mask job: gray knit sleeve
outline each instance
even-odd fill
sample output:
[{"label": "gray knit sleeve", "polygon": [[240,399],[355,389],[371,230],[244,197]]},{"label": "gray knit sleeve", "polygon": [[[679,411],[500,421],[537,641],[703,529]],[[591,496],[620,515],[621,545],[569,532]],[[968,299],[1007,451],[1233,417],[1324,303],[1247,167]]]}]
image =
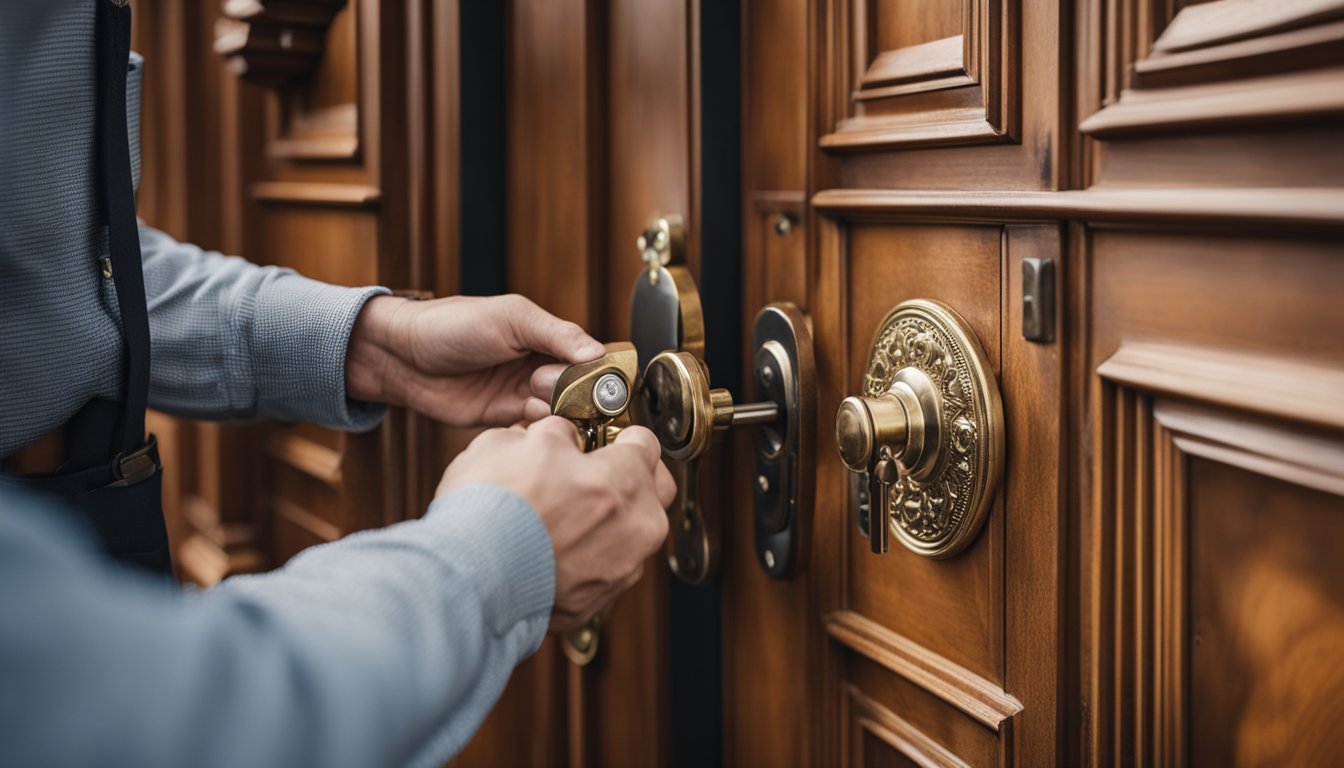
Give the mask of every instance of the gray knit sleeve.
[{"label": "gray knit sleeve", "polygon": [[94,558],[93,547],[42,500],[9,494],[0,488],[0,616],[0,765],[173,767],[440,766],[464,747],[499,697],[517,663],[537,650],[545,635],[554,594],[554,557],[545,525],[525,501],[501,489],[482,485],[458,490],[436,499],[426,517],[306,550],[274,573],[231,579],[190,597]]},{"label": "gray knit sleeve", "polygon": [[199,249],[142,224],[140,234],[151,335],[150,406],[177,415],[204,419],[311,421],[330,427],[359,431],[376,427],[386,408],[348,399],[345,389],[345,363],[348,340],[356,318],[368,298],[389,292],[379,287],[349,288],[324,284],[280,267],[255,265],[241,259]]}]

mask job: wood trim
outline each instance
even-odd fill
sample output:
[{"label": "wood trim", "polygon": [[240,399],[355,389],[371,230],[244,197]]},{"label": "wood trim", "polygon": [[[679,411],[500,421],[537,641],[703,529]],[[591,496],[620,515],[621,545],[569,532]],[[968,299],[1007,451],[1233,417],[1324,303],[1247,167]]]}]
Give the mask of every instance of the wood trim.
[{"label": "wood trim", "polygon": [[1338,22],[1344,21],[1344,3],[1339,0],[1303,0],[1294,4],[1271,0],[1223,0],[1177,8],[1169,4],[1139,3],[1137,13],[1112,0],[1103,28],[1108,32],[1107,71],[1112,74],[1108,103],[1079,123],[1080,132],[1098,138],[1116,138],[1268,124],[1344,113],[1344,98],[1339,87],[1344,39]]},{"label": "wood trim", "polygon": [[839,151],[881,147],[910,146],[952,146],[997,141],[1005,137],[993,124],[983,118],[983,110],[976,108],[941,110],[936,120],[931,120],[927,114],[920,114],[879,119],[860,119],[843,121],[836,131],[821,137],[819,144],[823,149]]},{"label": "wood trim", "polygon": [[358,106],[354,103],[343,104],[307,112],[295,103],[281,103],[274,108],[285,113],[281,118],[282,128],[277,128],[276,134],[267,144],[266,149],[268,157],[295,160],[355,160],[360,151]]},{"label": "wood trim", "polygon": [[1187,6],[1176,15],[1153,46],[1154,53],[1167,53],[1200,48],[1297,29],[1327,21],[1344,18],[1344,3],[1339,0],[1296,0],[1288,4],[1279,0],[1242,0],[1236,3],[1229,2],[1219,2]]},{"label": "wood trim", "polygon": [[288,501],[279,496],[274,496],[271,505],[272,511],[276,518],[282,518],[318,538],[324,541],[335,541],[349,531],[343,531],[341,527],[305,509],[299,505]]},{"label": "wood trim", "polygon": [[1147,88],[1225,78],[1229,75],[1251,77],[1270,74],[1288,69],[1302,69],[1304,62],[1327,66],[1339,60],[1339,47],[1344,38],[1344,21],[1254,39],[1232,42],[1216,48],[1184,51],[1142,59],[1133,65],[1134,84]]},{"label": "wood trim", "polygon": [[1344,388],[1344,372],[1250,353],[1226,353],[1203,347],[1131,343],[1124,345],[1097,368],[1097,373],[1104,379],[1138,390],[1190,399],[1255,414],[1337,429],[1344,429],[1344,411],[1339,405]]},{"label": "wood trim", "polygon": [[258,202],[275,204],[322,205],[341,207],[373,209],[379,207],[382,197],[380,189],[369,185],[319,182],[259,181],[252,184],[250,188],[252,198]]},{"label": "wood trim", "polygon": [[1116,189],[1051,192],[992,192],[910,191],[860,189],[834,189],[817,192],[811,199],[815,210],[837,219],[916,219],[922,221],[957,221],[1070,220],[1181,225],[1188,226],[1217,224],[1221,227],[1267,227],[1338,231],[1344,229],[1344,191],[1313,188],[1259,189]]},{"label": "wood trim", "polygon": [[806,193],[800,190],[763,190],[750,193],[749,199],[754,210],[759,213],[783,212],[801,217],[805,211],[807,203]]},{"label": "wood trim", "polygon": [[1112,138],[1218,126],[1247,125],[1334,115],[1344,113],[1344,89],[1337,87],[1344,74],[1344,66],[1310,72],[1271,76],[1230,83],[1217,83],[1151,92],[1145,91],[1127,91],[1118,103],[1103,109],[1082,122],[1079,131],[1097,138]]},{"label": "wood trim", "polygon": [[[831,79],[836,106],[836,120],[818,140],[821,149],[839,152],[911,146],[951,146],[1008,142],[1017,136],[1021,73],[1015,33],[1020,0],[963,0],[961,34],[892,50],[871,51],[867,0],[837,0],[823,13],[834,31],[834,44],[821,63]],[[901,99],[921,93],[919,105]]]},{"label": "wood trim", "polygon": [[203,587],[209,587],[232,575],[259,572],[265,568],[266,561],[259,551],[250,546],[233,549],[222,548],[201,533],[192,533],[174,552],[176,564],[180,571],[182,580]]},{"label": "wood trim", "polygon": [[266,438],[265,451],[268,456],[289,466],[334,488],[339,488],[343,480],[342,461],[342,453],[294,434],[273,433]]},{"label": "wood trim", "polygon": [[866,765],[862,736],[865,730],[922,768],[971,768],[969,764],[906,720],[900,717],[877,701],[863,694],[856,686],[846,685],[848,697],[844,721],[852,723],[851,758],[845,765]]},{"label": "wood trim", "polygon": [[859,92],[854,95],[856,99],[874,98],[871,93],[864,93],[875,87],[918,80],[929,80],[965,74],[964,53],[964,35],[956,35],[942,39],[880,53],[861,78]]},{"label": "wood trim", "polygon": [[962,711],[990,729],[999,732],[1007,720],[1022,710],[1022,704],[997,685],[909,639],[853,611],[841,610],[825,617],[826,630],[836,641],[926,690]]},{"label": "wood trim", "polygon": [[311,72],[324,55],[326,32],[334,17],[347,3],[343,0],[224,0],[223,15],[216,24],[214,50],[226,59],[229,70],[237,76],[272,87],[281,87]]},{"label": "wood trim", "polygon": [[1328,437],[1304,434],[1302,430],[1277,424],[1248,421],[1208,408],[1181,402],[1159,400],[1154,409],[1156,421],[1175,435],[1175,443],[1185,453],[1199,456],[1266,476],[1344,497],[1344,442]]}]

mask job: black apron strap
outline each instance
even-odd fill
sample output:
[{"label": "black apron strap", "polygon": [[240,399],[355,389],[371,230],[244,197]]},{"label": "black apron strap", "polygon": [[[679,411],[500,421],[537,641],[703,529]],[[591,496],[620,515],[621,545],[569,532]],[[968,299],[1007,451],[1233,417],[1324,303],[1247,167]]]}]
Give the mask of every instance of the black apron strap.
[{"label": "black apron strap", "polygon": [[0,482],[17,483],[31,490],[49,493],[73,502],[98,532],[109,555],[161,575],[171,575],[171,561],[161,502],[162,471],[154,438],[144,439],[150,363],[150,339],[131,171],[126,105],[131,20],[128,0],[97,0],[96,44],[97,48],[99,196],[109,233],[110,260],[126,350],[122,401],[93,400],[68,422],[66,430],[68,460],[59,471],[46,475],[32,475],[20,478],[0,477]]},{"label": "black apron strap", "polygon": [[150,357],[150,338],[132,179],[126,109],[126,85],[130,46],[131,10],[126,0],[97,0],[97,49],[100,102],[98,134],[103,206],[107,217],[112,270],[127,353],[125,386],[120,417],[113,435],[113,444],[117,452],[131,452],[143,446],[145,438],[144,421],[147,404]]}]

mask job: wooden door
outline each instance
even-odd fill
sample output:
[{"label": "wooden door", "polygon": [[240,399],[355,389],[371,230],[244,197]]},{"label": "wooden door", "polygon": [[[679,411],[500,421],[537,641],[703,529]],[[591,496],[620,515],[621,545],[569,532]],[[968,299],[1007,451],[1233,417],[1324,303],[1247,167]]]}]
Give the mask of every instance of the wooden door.
[{"label": "wooden door", "polygon": [[[1342,651],[1339,522],[1344,464],[1339,417],[1344,330],[1335,297],[1341,288],[1341,62],[1340,3],[1225,2],[752,0],[746,13],[744,230],[748,304],[786,298],[805,304],[815,323],[823,424],[844,395],[857,393],[873,329],[889,306],[915,296],[947,302],[968,320],[992,361],[1006,409],[1006,474],[985,528],[966,552],[937,562],[903,550],[872,556],[853,519],[857,500],[830,446],[819,446],[813,564],[804,582],[776,584],[756,571],[740,529],[725,562],[726,761],[731,764],[906,765],[1327,765],[1342,754],[1336,731],[1317,720],[1344,707],[1344,687],[1328,658]],[[1044,335],[1024,327],[1024,259],[1053,261],[1054,315]]]},{"label": "wooden door", "polygon": [[[787,581],[766,577],[753,552],[749,440],[729,438],[702,490],[722,521],[721,576],[706,588],[679,585],[658,556],[607,616],[597,662],[573,668],[553,640],[518,670],[495,711],[457,765],[1321,765],[1344,753],[1333,718],[1344,707],[1341,497],[1344,493],[1344,309],[1343,71],[1340,0],[1139,0],[611,0],[338,2],[301,40],[321,40],[321,54],[298,61],[215,53],[221,8],[178,0],[137,0],[137,47],[148,55],[142,215],[175,235],[331,280],[445,294],[515,290],[612,341],[628,335],[628,291],[640,267],[632,242],[653,213],[681,213],[706,311],[715,384],[742,381],[750,317],[768,301],[794,301],[811,317],[818,367],[814,521],[806,569]],[[837,404],[858,391],[874,329],[890,307],[911,297],[942,301],[962,315],[983,347],[1004,399],[1006,468],[983,530],[960,555],[935,561],[901,548],[873,556],[855,520],[860,498],[830,439]],[[444,464],[469,437],[395,411],[375,434],[349,437],[309,427],[220,427],[160,419],[174,548],[185,577],[201,582],[278,564],[302,546],[420,513]],[[1025,260],[1050,261],[1053,310],[1035,332],[1023,323]]]}]

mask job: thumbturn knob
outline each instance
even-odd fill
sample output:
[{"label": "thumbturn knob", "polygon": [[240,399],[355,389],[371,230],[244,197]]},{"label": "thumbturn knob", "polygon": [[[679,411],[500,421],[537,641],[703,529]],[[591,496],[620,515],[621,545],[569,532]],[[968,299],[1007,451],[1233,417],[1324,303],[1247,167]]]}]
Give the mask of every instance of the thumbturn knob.
[{"label": "thumbturn knob", "polygon": [[836,414],[836,445],[842,460],[851,471],[865,474],[869,488],[868,534],[873,552],[886,552],[889,533],[893,533],[911,550],[930,557],[949,557],[969,544],[982,525],[1002,473],[1004,444],[1002,406],[993,370],[973,334],[957,313],[936,302],[915,300],[900,304],[886,316],[875,337],[861,395],[844,398]]}]

